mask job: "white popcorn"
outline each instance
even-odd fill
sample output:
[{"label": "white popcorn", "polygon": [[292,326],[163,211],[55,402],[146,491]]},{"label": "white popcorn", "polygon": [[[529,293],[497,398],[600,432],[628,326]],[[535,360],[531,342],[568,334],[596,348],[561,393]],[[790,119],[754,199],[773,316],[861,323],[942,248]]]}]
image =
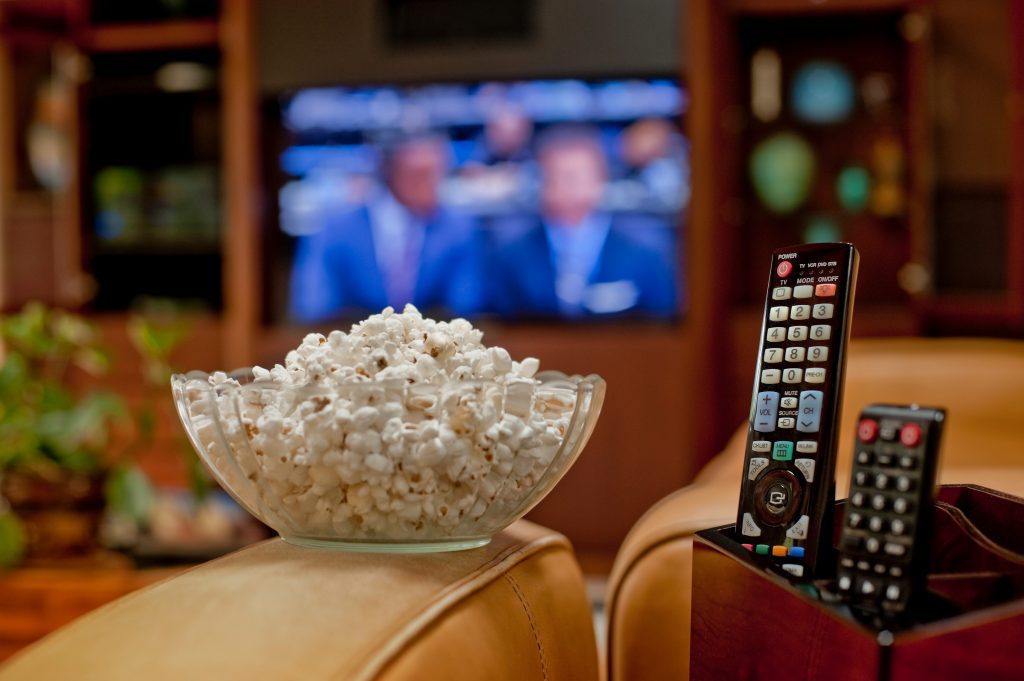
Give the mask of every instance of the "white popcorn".
[{"label": "white popcorn", "polygon": [[483,346],[483,334],[463,318],[441,323],[424,317],[411,304],[400,314],[389,308],[351,327],[349,333],[309,334],[273,368],[253,367],[251,384],[242,385],[221,371],[208,377],[212,391],[188,390],[185,395],[197,438],[215,457],[223,476],[234,489],[288,532],[307,537],[426,540],[473,535],[476,521],[491,512],[497,517],[516,509],[534,488],[552,462],[567,431],[575,403],[574,389],[544,385],[534,378],[540,363],[535,357],[515,362],[504,348]]}]

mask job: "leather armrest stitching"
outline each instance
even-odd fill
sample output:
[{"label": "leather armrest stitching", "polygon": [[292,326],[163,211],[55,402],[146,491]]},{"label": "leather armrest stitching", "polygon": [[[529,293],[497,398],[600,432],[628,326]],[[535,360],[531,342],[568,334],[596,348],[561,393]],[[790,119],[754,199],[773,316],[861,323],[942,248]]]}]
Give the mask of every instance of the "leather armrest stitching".
[{"label": "leather armrest stitching", "polygon": [[519,585],[510,572],[506,572],[504,578],[509,584],[513,590],[527,616],[532,634],[537,648],[542,674],[543,681],[549,681],[549,677],[542,643],[532,610]]}]

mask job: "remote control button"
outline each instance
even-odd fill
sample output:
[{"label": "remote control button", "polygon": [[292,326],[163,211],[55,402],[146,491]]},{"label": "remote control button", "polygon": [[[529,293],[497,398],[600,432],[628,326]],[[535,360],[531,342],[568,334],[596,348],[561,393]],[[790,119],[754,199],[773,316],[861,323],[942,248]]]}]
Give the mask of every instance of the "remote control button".
[{"label": "remote control button", "polygon": [[837,586],[840,591],[849,591],[852,586],[852,580],[850,576],[847,575],[843,575],[839,577]]},{"label": "remote control button", "polygon": [[788,328],[787,339],[791,341],[802,341],[807,339],[808,335],[808,326],[793,326]]},{"label": "remote control button", "polygon": [[887,421],[889,420],[880,422],[879,431],[879,437],[883,440],[890,441],[896,439],[899,429],[899,423],[894,421]]},{"label": "remote control button", "polygon": [[772,458],[779,461],[790,460],[792,459],[793,449],[793,443],[789,441],[776,441],[773,447]]},{"label": "remote control button", "polygon": [[785,512],[790,502],[790,495],[791,487],[783,482],[778,482],[769,487],[764,497],[765,504],[769,512],[775,515],[779,515]]},{"label": "remote control button", "polygon": [[749,462],[748,469],[748,480],[753,480],[770,464],[769,459],[762,457],[752,457]]},{"label": "remote control button", "polygon": [[772,442],[765,440],[756,440],[751,443],[751,452],[766,453],[771,451]]},{"label": "remote control button", "polygon": [[913,481],[906,476],[899,476],[896,481],[896,489],[901,492],[909,492],[913,487]]},{"label": "remote control button", "polygon": [[915,458],[909,455],[905,455],[900,458],[899,463],[900,467],[906,469],[910,469],[914,468],[915,464]]},{"label": "remote control button", "polygon": [[741,531],[743,535],[748,536],[756,537],[762,534],[761,528],[756,523],[751,514],[748,512],[743,515]]},{"label": "remote control button", "polygon": [[847,519],[847,523],[849,527],[856,529],[860,527],[863,521],[863,517],[860,513],[854,512],[849,512]]},{"label": "remote control button", "polygon": [[856,566],[859,571],[865,572],[870,570],[870,564],[867,560],[861,560],[857,562]]},{"label": "remote control button", "polygon": [[818,444],[816,441],[808,441],[798,441],[796,444],[796,452],[804,454],[813,454],[817,452]]},{"label": "remote control button", "polygon": [[857,463],[861,465],[869,465],[871,462],[873,457],[871,451],[866,450],[862,450],[857,453],[856,458]]},{"label": "remote control button", "polygon": [[788,277],[793,270],[793,266],[791,262],[787,260],[780,261],[776,269],[776,273],[780,278],[784,278]]},{"label": "remote control button", "polygon": [[778,428],[783,429],[790,429],[794,427],[795,423],[795,419],[791,417],[780,417],[778,421]]},{"label": "remote control button", "polygon": [[801,458],[794,461],[794,465],[801,473],[808,483],[813,482],[814,478],[815,465],[815,461],[812,459]]},{"label": "remote control button", "polygon": [[863,507],[865,503],[865,495],[860,492],[856,492],[850,496],[850,503],[855,507]]},{"label": "remote control button", "polygon": [[907,499],[903,498],[895,498],[893,505],[893,511],[901,515],[906,514],[910,510],[911,504]]},{"label": "remote control button", "polygon": [[[800,392],[799,411],[797,430],[801,432],[811,433],[819,431],[822,410],[823,392],[818,390],[808,390]],[[812,373],[819,369],[809,367],[804,373],[805,379],[809,382],[816,382],[811,380]],[[825,370],[820,370],[823,375]]]},{"label": "remote control button", "polygon": [[792,294],[792,289],[789,287],[783,286],[773,288],[772,299],[777,301],[786,300],[790,299]]},{"label": "remote control button", "polygon": [[805,548],[803,547],[794,546],[789,548],[788,556],[796,558],[803,558],[805,555]]},{"label": "remote control button", "polygon": [[784,409],[797,409],[797,397],[783,397],[781,401],[781,407]]},{"label": "remote control button", "polygon": [[742,547],[749,551],[753,551],[753,544],[749,544],[743,543],[745,544],[741,544]]},{"label": "remote control button", "polygon": [[831,334],[831,327],[827,325],[815,325],[811,327],[811,338],[816,341],[821,341],[830,340]]},{"label": "remote control button", "polygon": [[862,595],[870,595],[876,592],[877,588],[872,580],[864,579],[861,583],[859,590]]},{"label": "remote control button", "polygon": [[907,547],[905,544],[896,542],[887,542],[884,547],[884,552],[889,555],[899,557],[906,555],[907,551]]},{"label": "remote control button", "polygon": [[787,526],[800,509],[803,489],[797,477],[788,470],[779,468],[762,474],[755,484],[752,495],[754,503],[754,515],[760,525],[779,526]]},{"label": "remote control button", "polygon": [[783,380],[785,383],[792,384],[801,383],[803,376],[803,370],[799,368],[788,368],[783,371]]},{"label": "remote control button", "polygon": [[770,327],[766,334],[766,341],[776,343],[783,342],[786,337],[786,331],[785,327]]},{"label": "remote control button", "polygon": [[828,358],[828,347],[824,346],[813,346],[808,349],[808,360],[814,362],[825,362]]},{"label": "remote control button", "polygon": [[872,419],[862,419],[858,426],[858,437],[862,442],[869,443],[874,442],[877,438],[879,430],[878,423]]},{"label": "remote control button", "polygon": [[879,494],[877,494],[872,497],[871,502],[871,507],[878,511],[885,510],[887,503],[886,497]]},{"label": "remote control button", "polygon": [[899,585],[893,584],[888,586],[885,593],[885,597],[889,600],[894,601],[899,601],[901,594],[901,590]]},{"label": "remote control button", "polygon": [[782,349],[777,347],[767,348],[764,353],[764,362],[769,364],[780,363],[782,362],[784,354]]},{"label": "remote control button", "polygon": [[905,530],[905,524],[903,520],[896,518],[891,521],[890,526],[890,533],[898,536],[904,534]]},{"label": "remote control button", "polygon": [[834,304],[815,304],[813,312],[813,318],[821,320],[833,318]]},{"label": "remote control button", "polygon": [[806,539],[809,525],[809,516],[803,514],[786,532],[786,536],[789,538],[801,540]]},{"label": "remote control button", "polygon": [[902,567],[898,566],[892,566],[889,570],[889,574],[893,577],[898,578],[902,577],[904,573]]},{"label": "remote control button", "polygon": [[765,391],[757,393],[757,401],[755,407],[755,411],[754,430],[762,433],[771,432],[775,430],[779,399],[779,392]]},{"label": "remote control button", "polygon": [[787,547],[780,545],[776,545],[772,547],[772,555],[776,557],[785,557],[787,554]]},{"label": "remote control button", "polygon": [[879,466],[888,467],[892,465],[893,461],[893,454],[887,451],[880,451],[877,457],[877,462]]},{"label": "remote control button", "polygon": [[786,349],[785,356],[787,362],[803,362],[805,355],[805,347],[794,346]]},{"label": "remote control button", "polygon": [[825,382],[826,374],[826,369],[818,367],[809,367],[804,373],[805,380],[807,383],[820,384]]},{"label": "remote control button", "polygon": [[922,432],[920,426],[914,423],[909,423],[904,425],[900,433],[900,440],[903,445],[908,448],[915,447],[921,442]]},{"label": "remote control button", "polygon": [[870,531],[875,532],[881,532],[883,525],[883,521],[881,517],[877,516],[873,516],[869,519],[868,526]]},{"label": "remote control button", "polygon": [[815,295],[819,297],[830,297],[835,295],[836,289],[836,284],[817,284],[815,291]]},{"label": "remote control button", "polygon": [[804,573],[804,566],[797,564],[787,563],[780,565],[784,571],[791,574],[796,577],[802,577]]},{"label": "remote control button", "polygon": [[883,575],[886,573],[887,569],[884,563],[878,563],[874,565],[873,570],[876,574]]},{"label": "remote control button", "polygon": [[884,490],[888,486],[889,480],[888,476],[884,474],[878,474],[875,478],[874,482],[876,489]]},{"label": "remote control button", "polygon": [[865,539],[864,546],[866,551],[873,554],[878,552],[881,546],[879,540],[874,537],[869,537]]},{"label": "remote control button", "polygon": [[769,320],[776,322],[787,321],[789,317],[789,308],[785,306],[770,307]]},{"label": "remote control button", "polygon": [[806,320],[810,318],[810,305],[794,305],[791,309],[791,320]]},{"label": "remote control button", "polygon": [[767,544],[757,544],[755,547],[755,553],[759,555],[768,555],[770,548]]},{"label": "remote control button", "polygon": [[865,486],[867,481],[867,472],[858,470],[854,476],[854,481],[857,486]]},{"label": "remote control button", "polygon": [[840,566],[847,568],[853,568],[854,562],[852,558],[846,557],[845,556],[840,558]]},{"label": "remote control button", "polygon": [[781,374],[780,370],[776,369],[768,369],[761,372],[761,383],[771,385],[778,384],[780,380]]},{"label": "remote control button", "polygon": [[811,298],[814,293],[814,287],[811,285],[801,285],[794,287],[794,298],[801,299]]}]

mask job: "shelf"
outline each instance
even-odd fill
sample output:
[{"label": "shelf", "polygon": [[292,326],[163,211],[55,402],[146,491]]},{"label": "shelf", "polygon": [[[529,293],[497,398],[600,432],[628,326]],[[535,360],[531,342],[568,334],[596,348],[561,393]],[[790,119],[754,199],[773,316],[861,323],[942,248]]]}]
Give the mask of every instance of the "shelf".
[{"label": "shelf", "polygon": [[218,47],[220,28],[217,19],[202,19],[200,20],[182,20],[157,23],[133,23],[100,25],[87,28],[79,34],[79,43],[85,51],[100,52],[149,51],[211,47]]}]

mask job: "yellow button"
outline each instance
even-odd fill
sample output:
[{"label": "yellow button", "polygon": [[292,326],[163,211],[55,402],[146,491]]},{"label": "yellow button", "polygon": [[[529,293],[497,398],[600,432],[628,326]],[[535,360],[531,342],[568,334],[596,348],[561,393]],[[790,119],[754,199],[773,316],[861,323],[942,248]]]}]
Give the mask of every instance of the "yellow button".
[{"label": "yellow button", "polygon": [[787,555],[787,547],[777,545],[772,547],[772,555],[774,556],[783,557]]}]

